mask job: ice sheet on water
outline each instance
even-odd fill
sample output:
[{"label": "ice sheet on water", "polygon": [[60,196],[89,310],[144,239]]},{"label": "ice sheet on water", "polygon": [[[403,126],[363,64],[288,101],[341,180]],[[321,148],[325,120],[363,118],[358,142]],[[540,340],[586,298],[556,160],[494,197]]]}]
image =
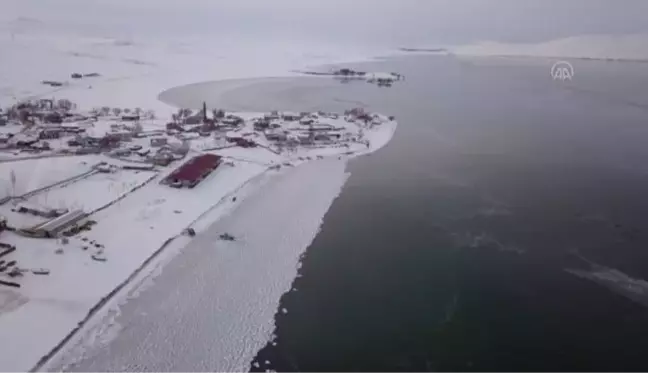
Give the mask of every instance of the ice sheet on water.
[{"label": "ice sheet on water", "polygon": [[[72,370],[114,370],[122,368],[152,370],[200,370],[235,371],[247,370],[258,350],[274,339],[274,318],[281,296],[290,289],[297,272],[297,264],[301,255],[317,234],[324,215],[348,178],[343,160],[327,159],[308,163],[277,175],[255,194],[251,195],[243,201],[237,210],[213,224],[204,233],[197,236],[164,269],[152,286],[124,305],[115,322],[127,326],[108,344],[88,353],[93,358],[83,360],[73,366]],[[224,244],[217,238],[224,230],[245,239],[234,244]]]},{"label": "ice sheet on water", "polygon": [[612,291],[619,294],[644,306],[648,307],[648,281],[638,278],[634,278],[616,269],[604,266],[588,261],[591,267],[589,270],[575,269],[565,269],[565,271],[581,278],[589,280],[607,288]]}]

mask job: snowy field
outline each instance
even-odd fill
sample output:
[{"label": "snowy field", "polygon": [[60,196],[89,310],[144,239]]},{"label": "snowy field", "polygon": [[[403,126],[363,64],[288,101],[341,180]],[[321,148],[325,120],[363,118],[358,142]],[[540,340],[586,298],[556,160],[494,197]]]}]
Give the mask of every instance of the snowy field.
[{"label": "snowy field", "polygon": [[33,203],[54,208],[66,208],[70,210],[80,209],[86,212],[90,212],[100,208],[108,204],[122,196],[129,193],[152,177],[155,173],[149,172],[126,170],[119,170],[114,173],[97,173],[79,181],[63,187],[58,187],[36,195],[26,201]]},{"label": "snowy field", "polygon": [[71,156],[67,157],[60,157],[44,158],[10,162],[0,162],[0,176],[0,199],[9,196],[18,196],[47,186],[60,181],[82,174],[91,170],[93,166],[103,160],[101,156]]},{"label": "snowy field", "polygon": [[[319,53],[311,58],[307,47],[292,51],[284,46],[268,43],[242,47],[235,44],[222,41],[220,48],[202,48],[201,39],[155,40],[138,41],[113,38],[62,37],[57,35],[3,34],[0,38],[0,48],[13,51],[0,59],[0,104],[7,105],[21,99],[58,97],[71,99],[81,107],[90,108],[100,106],[153,109],[160,115],[169,115],[176,110],[157,100],[158,94],[167,89],[180,85],[211,80],[271,76],[294,76],[290,69],[307,64],[325,62],[347,62],[365,59],[367,55],[352,51],[321,50],[317,47],[312,48]],[[70,74],[75,73],[100,73],[99,77],[71,79]],[[40,83],[44,80],[52,80],[64,83],[62,87],[51,87]]]}]

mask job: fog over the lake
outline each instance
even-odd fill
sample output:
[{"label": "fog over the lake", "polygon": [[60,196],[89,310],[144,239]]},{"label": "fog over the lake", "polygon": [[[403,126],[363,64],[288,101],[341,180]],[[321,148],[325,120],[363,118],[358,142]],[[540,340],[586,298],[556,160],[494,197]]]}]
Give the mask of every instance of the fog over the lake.
[{"label": "fog over the lake", "polygon": [[508,42],[537,42],[573,36],[592,34],[625,34],[648,33],[648,1],[640,0],[371,0],[246,0],[229,1],[207,0],[5,0],[0,18],[0,31],[7,32],[37,31],[82,34],[90,36],[156,38],[184,35],[188,37],[209,36],[218,39],[262,40],[286,42],[359,45],[375,47],[426,46],[473,43],[489,40]]}]

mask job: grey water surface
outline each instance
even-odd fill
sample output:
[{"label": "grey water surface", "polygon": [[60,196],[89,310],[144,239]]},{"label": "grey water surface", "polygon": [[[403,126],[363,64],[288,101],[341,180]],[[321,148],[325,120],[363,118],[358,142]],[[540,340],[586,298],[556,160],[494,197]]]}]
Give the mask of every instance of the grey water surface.
[{"label": "grey water surface", "polygon": [[[640,299],[648,272],[648,198],[648,70],[645,64],[575,60],[573,81],[553,81],[549,75],[552,59],[457,58],[452,56],[414,56],[377,61],[355,66],[366,70],[397,71],[408,78],[388,89],[361,82],[342,83],[318,78],[260,80],[217,97],[209,97],[209,84],[174,92],[186,99],[232,110],[341,110],[358,106],[396,116],[400,125],[391,143],[376,153],[350,161],[347,169],[352,175],[324,219],[321,232],[307,250],[293,291],[284,295],[276,315],[276,340],[257,353],[250,370],[304,371],[557,370],[648,370],[644,354],[648,339],[648,310]],[[219,359],[209,354],[209,340],[178,331],[186,326],[166,319],[153,296],[133,300],[152,323],[180,337],[175,343],[198,353],[192,359]],[[127,353],[156,343],[130,331],[127,338],[118,338],[104,359],[120,359]],[[173,282],[176,292],[191,284],[191,276],[165,270],[149,292],[161,292],[165,283]],[[191,302],[192,313],[211,312],[211,302]],[[89,360],[75,367],[101,369],[101,365]],[[136,369],[161,368],[152,361]],[[137,329],[142,326],[128,323],[129,314],[123,314],[127,327]],[[206,255],[205,260],[219,261],[218,257]]]}]

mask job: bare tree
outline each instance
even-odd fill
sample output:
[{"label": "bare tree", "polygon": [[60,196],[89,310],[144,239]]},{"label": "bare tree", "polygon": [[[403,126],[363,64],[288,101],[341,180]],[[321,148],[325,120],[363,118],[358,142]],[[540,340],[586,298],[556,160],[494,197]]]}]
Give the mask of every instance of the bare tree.
[{"label": "bare tree", "polygon": [[135,122],[132,128],[133,132],[137,133],[141,133],[143,130],[143,129],[142,125],[138,122]]},{"label": "bare tree", "polygon": [[73,108],[73,104],[70,100],[66,99],[59,99],[57,102],[57,107],[64,110],[70,110]]},{"label": "bare tree", "polygon": [[12,169],[10,173],[10,177],[12,188],[12,195],[15,196],[16,194],[16,181],[17,183],[15,171]]}]

